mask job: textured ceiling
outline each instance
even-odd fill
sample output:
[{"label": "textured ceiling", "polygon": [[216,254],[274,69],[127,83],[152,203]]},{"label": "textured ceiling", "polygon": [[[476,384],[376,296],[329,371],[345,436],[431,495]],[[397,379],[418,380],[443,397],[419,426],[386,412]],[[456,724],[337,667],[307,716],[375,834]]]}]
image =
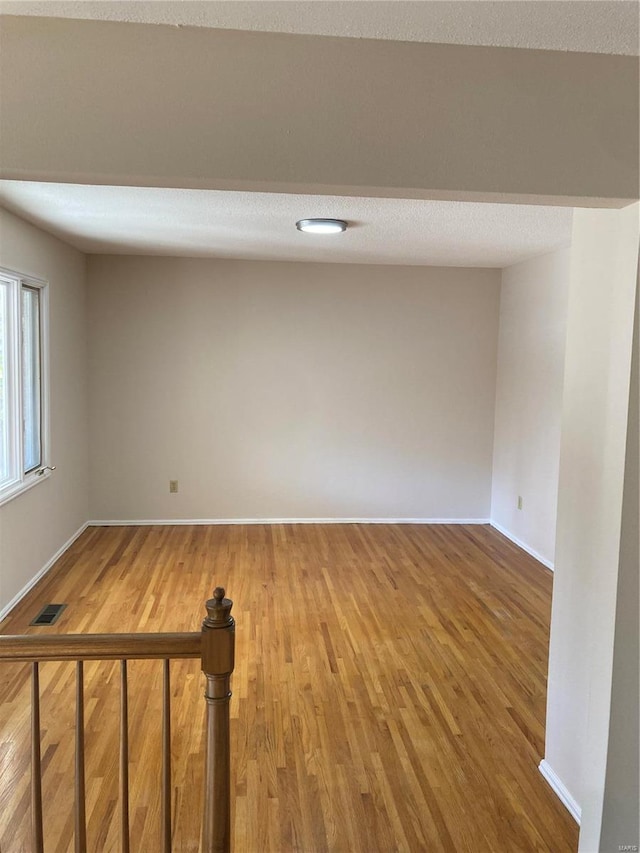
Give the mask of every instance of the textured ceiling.
[{"label": "textured ceiling", "polygon": [[637,55],[639,42],[638,3],[634,0],[460,0],[453,2],[446,0],[362,0],[232,0],[136,2],[106,0],[66,2],[55,0],[1,0],[0,12],[7,14],[33,15],[282,32],[455,44],[498,46]]},{"label": "textured ceiling", "polygon": [[[384,199],[173,189],[122,187],[0,181],[0,204],[88,253],[152,254],[318,262],[500,267],[570,244],[572,211],[568,208],[396,199]],[[346,233],[328,237],[297,232],[295,221],[310,217],[345,218],[351,225]]]}]

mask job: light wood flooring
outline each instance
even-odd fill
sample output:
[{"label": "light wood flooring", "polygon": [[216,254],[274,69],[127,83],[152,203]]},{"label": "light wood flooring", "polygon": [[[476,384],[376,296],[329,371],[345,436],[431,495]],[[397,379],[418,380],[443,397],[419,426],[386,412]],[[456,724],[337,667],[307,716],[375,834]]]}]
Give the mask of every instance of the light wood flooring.
[{"label": "light wood flooring", "polygon": [[[90,527],[0,626],[3,634],[198,630],[204,614],[203,602],[219,584],[234,601],[237,643],[232,705],[232,821],[235,853],[445,851],[500,853],[576,851],[578,828],[536,769],[543,755],[546,681],[552,574],[488,526],[351,525]],[[118,850],[118,664],[96,662],[85,664],[88,844],[95,853]],[[132,850],[136,853],[160,851],[160,756],[161,662],[130,663],[130,752]],[[72,784],[74,688],[72,663],[41,665],[45,838],[46,852],[73,850]],[[5,853],[29,852],[29,665],[0,664],[0,849]],[[203,688],[197,660],[172,663],[174,851],[197,851],[201,808]],[[30,629],[28,622],[49,601],[69,604],[56,626]]]}]

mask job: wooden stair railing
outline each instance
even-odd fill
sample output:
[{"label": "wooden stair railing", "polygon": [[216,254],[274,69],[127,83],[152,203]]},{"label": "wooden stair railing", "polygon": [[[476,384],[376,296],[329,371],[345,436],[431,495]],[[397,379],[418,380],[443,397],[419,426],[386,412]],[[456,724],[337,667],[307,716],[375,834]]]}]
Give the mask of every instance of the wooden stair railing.
[{"label": "wooden stair railing", "polygon": [[207,706],[202,853],[230,853],[230,737],[229,724],[230,678],[234,668],[235,626],[231,615],[232,601],[224,597],[224,589],[218,587],[206,605],[207,613],[200,632],[182,633],[90,634],[0,636],[0,661],[32,662],[31,740],[32,746],[31,789],[32,841],[34,853],[44,853],[42,791],[39,666],[42,661],[76,661],[75,800],[75,853],[86,853],[85,777],[84,758],[84,684],[83,661],[88,660],[120,660],[120,783],[121,849],[125,853],[130,851],[129,813],[127,660],[136,659],[163,659],[162,744],[162,823],[163,853],[170,853],[172,848],[171,779],[170,659],[200,658],[206,680],[205,697]]}]

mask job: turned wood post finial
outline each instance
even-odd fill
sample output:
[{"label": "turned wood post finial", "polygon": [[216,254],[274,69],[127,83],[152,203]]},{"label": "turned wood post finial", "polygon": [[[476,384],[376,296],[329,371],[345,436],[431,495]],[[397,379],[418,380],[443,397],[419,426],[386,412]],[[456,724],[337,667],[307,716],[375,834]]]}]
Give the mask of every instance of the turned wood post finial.
[{"label": "turned wood post finial", "polygon": [[205,605],[207,611],[207,615],[204,620],[203,627],[212,628],[227,627],[234,623],[230,613],[233,603],[230,599],[225,598],[225,590],[221,587],[216,587],[213,593],[213,598],[208,600]]},{"label": "turned wood post finial", "polygon": [[229,677],[234,667],[234,646],[235,622],[230,613],[233,605],[232,600],[224,597],[225,591],[222,587],[216,587],[212,598],[206,601],[205,605],[207,612],[202,624],[202,644],[201,649],[202,669],[206,676]]}]

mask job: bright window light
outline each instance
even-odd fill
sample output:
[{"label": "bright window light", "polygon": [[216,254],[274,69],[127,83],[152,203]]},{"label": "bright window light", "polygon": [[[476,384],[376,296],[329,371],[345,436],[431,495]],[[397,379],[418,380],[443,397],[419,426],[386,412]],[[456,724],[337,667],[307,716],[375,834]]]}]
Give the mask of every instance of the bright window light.
[{"label": "bright window light", "polygon": [[47,287],[46,282],[30,279],[12,271],[0,270],[0,505],[43,479],[48,467],[47,458],[48,441],[46,409],[47,397],[46,329]]}]

